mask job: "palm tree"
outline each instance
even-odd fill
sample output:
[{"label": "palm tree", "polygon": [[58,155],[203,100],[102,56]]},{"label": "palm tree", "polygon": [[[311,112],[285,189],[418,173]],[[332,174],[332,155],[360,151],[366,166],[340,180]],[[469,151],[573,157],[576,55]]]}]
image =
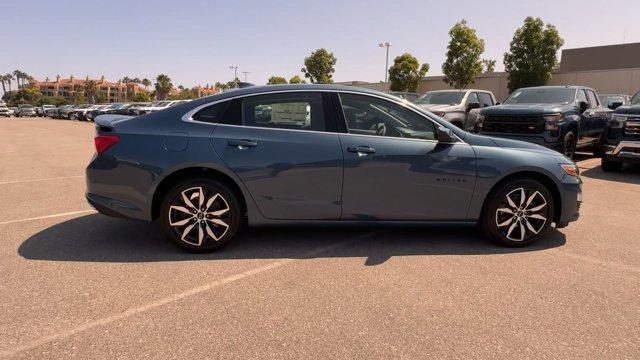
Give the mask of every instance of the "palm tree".
[{"label": "palm tree", "polygon": [[91,103],[95,103],[96,96],[98,92],[97,83],[93,80],[89,80],[85,82],[84,86],[84,90],[85,96],[88,100]]},{"label": "palm tree", "polygon": [[14,70],[13,74],[15,77],[18,89],[20,89],[21,85],[21,80],[23,72],[19,70]]},{"label": "palm tree", "polygon": [[141,80],[142,85],[146,88],[144,89],[148,91],[148,87],[152,84],[150,80],[146,78],[145,78]]},{"label": "palm tree", "polygon": [[6,85],[5,87],[6,81],[6,75],[1,75],[0,78],[0,82],[2,86],[3,92],[4,95],[6,92]]},{"label": "palm tree", "polygon": [[11,83],[14,78],[12,73],[7,73],[9,74],[4,75],[6,81],[8,85],[8,89],[10,93],[12,91],[11,87]]},{"label": "palm tree", "polygon": [[156,95],[159,100],[165,100],[173,88],[171,80],[167,75],[163,74],[159,74],[156,79],[155,87]]}]

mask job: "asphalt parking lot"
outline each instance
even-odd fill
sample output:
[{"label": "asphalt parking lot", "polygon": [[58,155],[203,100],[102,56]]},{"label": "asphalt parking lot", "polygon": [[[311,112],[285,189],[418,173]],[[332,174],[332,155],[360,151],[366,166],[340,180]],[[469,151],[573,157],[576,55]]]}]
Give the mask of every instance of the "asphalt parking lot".
[{"label": "asphalt parking lot", "polygon": [[552,230],[542,242],[525,249],[503,249],[479,237],[472,229],[392,228],[316,229],[249,229],[223,251],[205,255],[186,254],[172,245],[152,223],[108,218],[94,212],[84,200],[84,169],[93,152],[93,124],[63,120],[12,118],[0,121],[0,357],[17,358],[282,358],[580,358],[640,358],[640,169],[630,166],[617,175],[601,172],[598,159],[579,156],[584,182],[584,202],[581,219],[563,230]]}]

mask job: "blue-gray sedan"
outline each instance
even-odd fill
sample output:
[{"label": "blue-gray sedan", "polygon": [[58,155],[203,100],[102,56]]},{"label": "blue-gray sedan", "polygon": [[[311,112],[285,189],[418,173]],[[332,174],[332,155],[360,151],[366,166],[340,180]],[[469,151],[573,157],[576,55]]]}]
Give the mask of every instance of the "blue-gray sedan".
[{"label": "blue-gray sedan", "polygon": [[438,224],[478,226],[487,236],[507,246],[523,246],[538,240],[553,223],[558,228],[578,219],[581,200],[581,182],[576,165],[564,156],[534,144],[467,133],[432,114],[396,97],[373,91],[351,87],[320,85],[288,85],[244,88],[193,101],[143,116],[102,115],[96,119],[96,152],[86,171],[88,201],[103,214],[158,222],[172,241],[191,252],[212,251],[231,241],[242,225],[331,224]]}]

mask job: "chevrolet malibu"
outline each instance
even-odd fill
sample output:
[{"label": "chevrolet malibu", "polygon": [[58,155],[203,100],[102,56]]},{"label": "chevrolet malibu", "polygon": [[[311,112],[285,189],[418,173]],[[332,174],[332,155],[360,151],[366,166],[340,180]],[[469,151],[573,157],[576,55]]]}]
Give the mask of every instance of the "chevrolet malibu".
[{"label": "chevrolet malibu", "polygon": [[284,85],[246,88],[192,101],[143,116],[101,115],[96,120],[95,154],[86,171],[88,202],[103,214],[158,222],[171,241],[188,251],[203,252],[215,250],[230,242],[242,226],[313,224],[317,225],[354,224],[477,226],[487,236],[507,246],[525,246],[538,240],[553,223],[558,229],[578,219],[581,200],[581,182],[576,165],[564,156],[535,144],[468,133],[429,112],[396,97],[365,89],[324,85]]}]

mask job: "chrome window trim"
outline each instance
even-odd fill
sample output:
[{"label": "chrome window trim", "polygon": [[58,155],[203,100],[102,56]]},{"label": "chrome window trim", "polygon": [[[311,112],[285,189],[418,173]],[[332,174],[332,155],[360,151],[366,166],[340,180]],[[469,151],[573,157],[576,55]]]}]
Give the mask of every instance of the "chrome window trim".
[{"label": "chrome window trim", "polygon": [[[182,121],[190,123],[196,123],[208,125],[263,129],[287,131],[299,131],[328,134],[344,134],[344,133],[312,130],[286,129],[238,125],[213,123],[194,120],[193,115],[203,108],[227,101],[231,101],[247,97],[283,93],[310,92],[334,93],[338,94],[343,93],[373,97],[388,101],[404,107],[433,123],[436,128],[442,125],[408,105],[412,104],[405,100],[399,99],[400,101],[375,94],[365,93],[356,91],[325,89],[310,89],[308,90],[279,90],[267,91],[256,93],[240,95],[214,101],[198,106],[184,114],[181,118]],[[389,138],[435,142],[439,140],[416,139],[397,137],[386,137]],[[465,143],[460,137],[453,133],[458,142],[448,144]],[[387,136],[353,134],[345,133],[349,135],[371,136],[380,138]]]}]

